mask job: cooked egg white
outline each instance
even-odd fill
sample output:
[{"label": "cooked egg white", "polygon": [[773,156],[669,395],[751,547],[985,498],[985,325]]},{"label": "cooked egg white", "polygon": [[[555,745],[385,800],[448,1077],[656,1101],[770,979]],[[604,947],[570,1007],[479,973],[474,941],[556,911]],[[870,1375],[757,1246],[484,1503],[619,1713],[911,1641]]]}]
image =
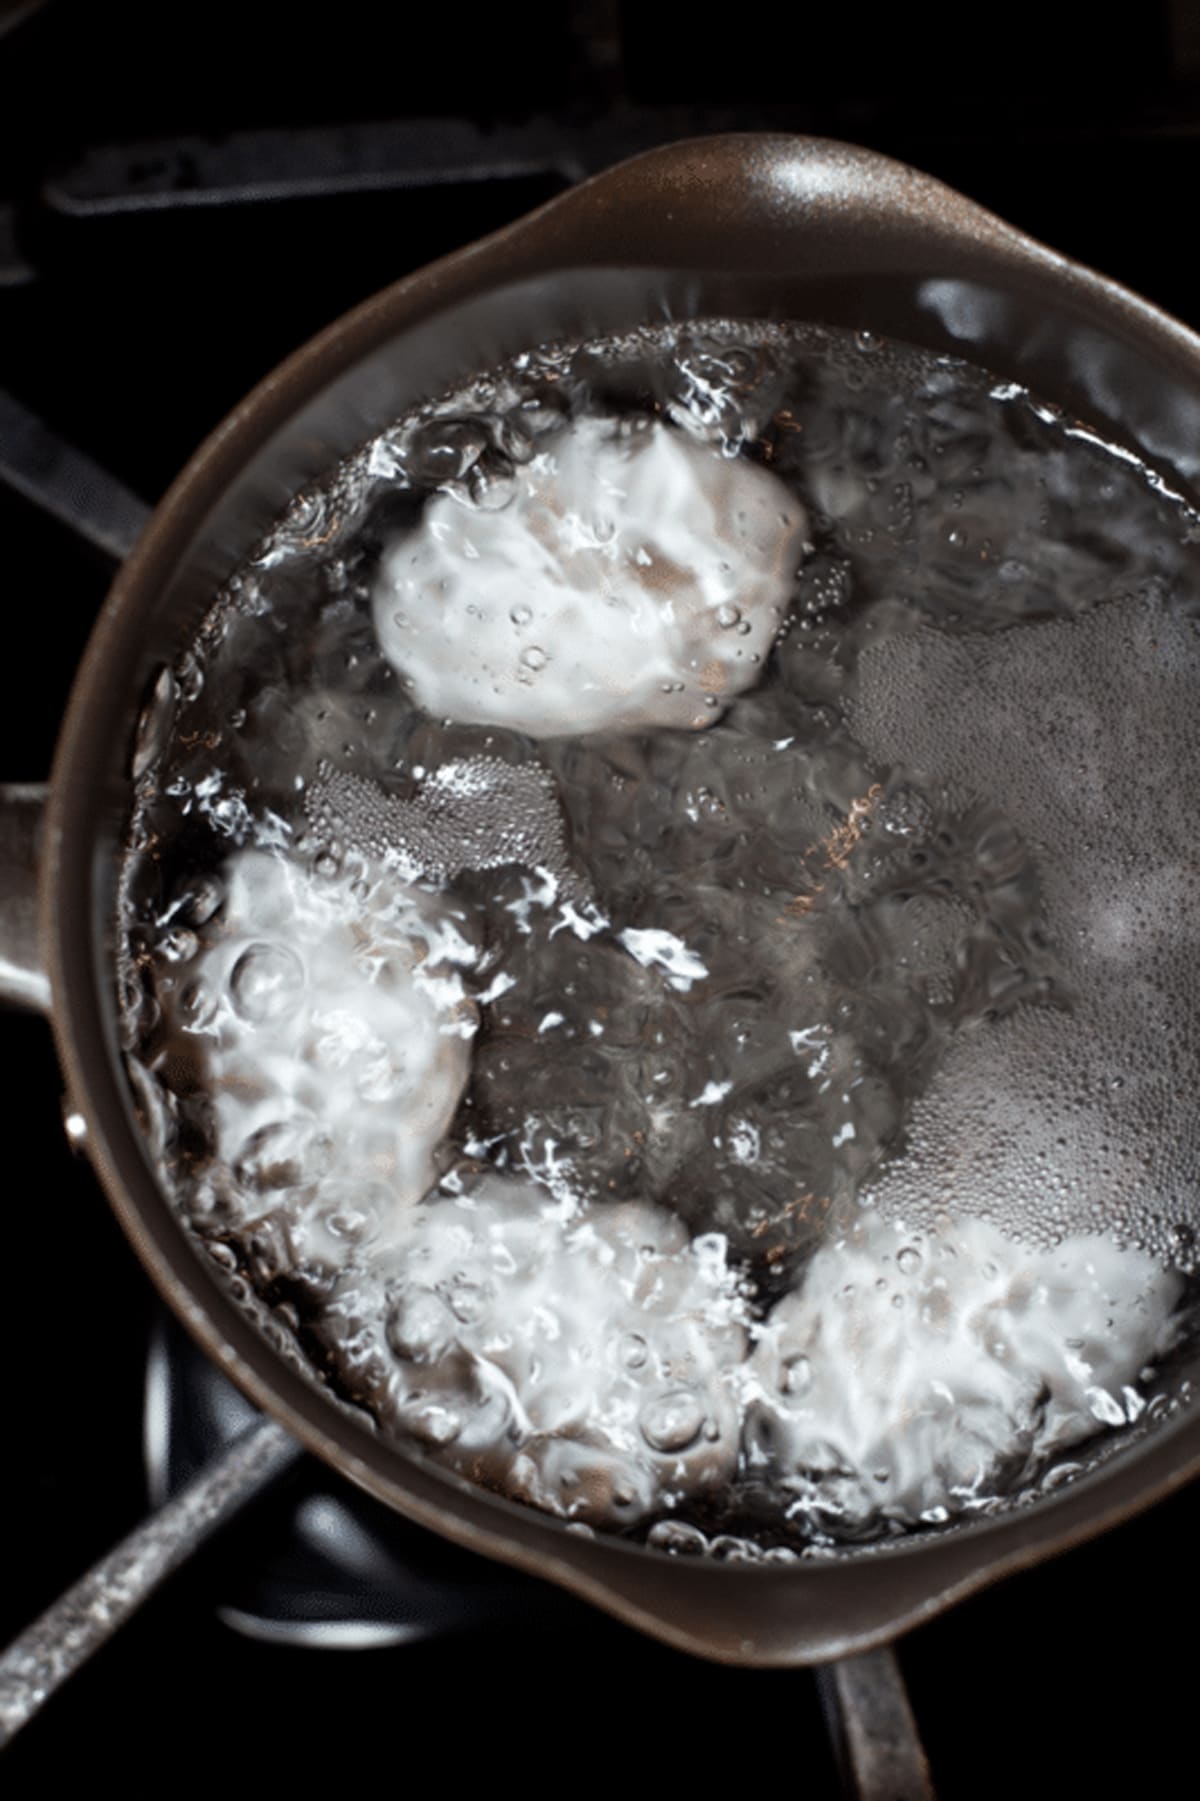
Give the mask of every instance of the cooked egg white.
[{"label": "cooked egg white", "polygon": [[387,549],[373,601],[381,649],[429,714],[461,722],[505,726],[538,737],[662,727],[701,729],[715,722],[728,700],[757,681],[789,605],[794,575],[805,553],[808,522],[804,510],[779,479],[743,458],[732,458],[656,421],[627,424],[595,418],[577,421],[515,474],[515,492],[502,511],[481,511],[446,493],[431,498],[417,527]]}]

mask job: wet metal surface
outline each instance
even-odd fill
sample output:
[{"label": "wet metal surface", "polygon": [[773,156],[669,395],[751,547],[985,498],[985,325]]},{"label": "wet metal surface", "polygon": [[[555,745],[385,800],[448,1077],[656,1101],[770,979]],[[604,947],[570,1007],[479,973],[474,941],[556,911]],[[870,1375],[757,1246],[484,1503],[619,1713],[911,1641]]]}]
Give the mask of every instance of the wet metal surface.
[{"label": "wet metal surface", "polygon": [[132,550],[149,515],[149,507],[90,457],[61,440],[45,423],[11,394],[0,391],[0,480],[80,535],[114,561],[120,561]]},{"label": "wet metal surface", "polygon": [[146,1598],[205,1541],[294,1460],[299,1449],[280,1425],[264,1418],[252,1427],[218,1460],[90,1570],[18,1638],[0,1658],[0,1750],[20,1730],[74,1672],[109,1640]]}]

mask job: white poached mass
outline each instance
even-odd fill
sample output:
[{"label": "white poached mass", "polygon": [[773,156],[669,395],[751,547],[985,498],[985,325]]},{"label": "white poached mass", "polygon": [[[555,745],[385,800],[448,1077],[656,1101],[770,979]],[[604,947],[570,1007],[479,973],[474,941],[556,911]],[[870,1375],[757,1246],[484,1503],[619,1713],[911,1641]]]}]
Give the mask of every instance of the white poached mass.
[{"label": "white poached mass", "polygon": [[418,526],[387,549],[374,598],[375,627],[383,652],[430,715],[465,723],[505,726],[538,737],[661,727],[701,729],[715,722],[727,700],[757,681],[788,608],[798,567],[806,552],[807,516],[790,491],[769,472],[652,420],[626,424],[592,417],[576,421],[515,473],[515,492],[502,511],[481,511],[446,493],[429,499]]},{"label": "white poached mass", "polygon": [[746,1468],[791,1494],[790,1517],[814,1526],[866,1524],[881,1514],[902,1525],[933,1524],[990,1502],[1003,1480],[1102,1429],[1136,1420],[1146,1404],[1135,1386],[1143,1367],[1169,1349],[1181,1279],[1147,1255],[1097,1234],[1070,1236],[1052,1250],[1022,1245],[979,1218],[949,1219],[936,1234],[918,1234],[871,1208],[820,1247],[795,1288],[775,1305],[761,1333],[746,1379]]},{"label": "white poached mass", "polygon": [[[565,1517],[616,1525],[729,1481],[737,1461],[739,1419],[732,1373],[745,1357],[747,1309],[720,1236],[693,1238],[670,1212],[642,1203],[614,1203],[581,1216],[533,1182],[487,1176],[462,1195],[438,1195],[406,1217],[391,1244],[377,1244],[361,1269],[350,1271],[326,1311],[332,1354],[352,1389],[363,1379],[378,1409],[380,1367],[386,1369],[384,1413],[465,1473]],[[389,1355],[381,1358],[380,1323]]]},{"label": "white poached mass", "polygon": [[346,1390],[368,1399],[383,1424],[413,1435],[460,1472],[566,1518],[619,1527],[727,1484],[737,1471],[785,1496],[785,1513],[806,1533],[938,1522],[990,1503],[1016,1473],[1141,1412],[1140,1372],[1170,1349],[1181,1278],[1146,1253],[1079,1233],[1050,1248],[1019,1243],[980,1218],[948,1219],[919,1232],[875,1206],[830,1233],[764,1322],[758,1324],[720,1233],[693,1237],[674,1214],[646,1202],[587,1203],[514,1175],[438,1179],[439,1155],[468,1079],[474,1016],[462,979],[476,959],[448,906],[363,862],[327,878],[279,854],[240,851],[224,866],[224,903],[209,920],[174,1008],[203,1060],[211,1100],[217,1184],[260,1246],[283,1233],[279,1268],[327,1272],[319,1334]]},{"label": "white poached mass", "polygon": [[354,893],[346,875],[323,877],[285,857],[246,849],[225,865],[225,903],[206,928],[179,1006],[184,1031],[197,1040],[210,1090],[217,1165],[244,1220],[285,1204],[295,1256],[340,1261],[350,1241],[372,1236],[394,1212],[416,1202],[436,1179],[435,1151],[444,1138],[468,1077],[474,1018],[457,971],[473,954],[446,914],[427,897],[388,878],[358,872]]}]

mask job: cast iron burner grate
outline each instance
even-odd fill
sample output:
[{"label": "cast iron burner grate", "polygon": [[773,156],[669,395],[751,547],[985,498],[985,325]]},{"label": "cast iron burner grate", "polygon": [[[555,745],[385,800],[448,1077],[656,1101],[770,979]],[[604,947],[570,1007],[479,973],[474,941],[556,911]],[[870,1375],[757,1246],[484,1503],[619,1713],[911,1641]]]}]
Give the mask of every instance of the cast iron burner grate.
[{"label": "cast iron burner grate", "polygon": [[[410,1523],[329,1474],[311,1458],[304,1458],[266,1496],[253,1523],[254,1551],[222,1566],[211,1602],[224,1622],[254,1640],[315,1648],[360,1649],[404,1644],[478,1628],[503,1630],[536,1615],[543,1624],[579,1633],[592,1621],[589,1611],[562,1591],[467,1552]],[[158,1507],[182,1490],[241,1438],[260,1416],[167,1315],[158,1314],[148,1353],[145,1404],[146,1463],[151,1502]]]}]

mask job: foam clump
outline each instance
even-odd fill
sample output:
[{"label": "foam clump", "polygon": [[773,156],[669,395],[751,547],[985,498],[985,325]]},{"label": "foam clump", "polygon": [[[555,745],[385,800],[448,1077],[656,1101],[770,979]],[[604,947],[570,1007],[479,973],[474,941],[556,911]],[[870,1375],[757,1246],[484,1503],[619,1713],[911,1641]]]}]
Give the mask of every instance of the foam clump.
[{"label": "foam clump", "polygon": [[[207,924],[175,1007],[183,1043],[199,1067],[208,1096],[215,1187],[239,1223],[251,1221],[287,1204],[296,1262],[322,1238],[321,1222],[343,1218],[345,1195],[361,1219],[354,1236],[376,1231],[388,1215],[416,1203],[437,1177],[436,1155],[468,1079],[474,1018],[463,988],[459,966],[470,960],[471,948],[433,903],[385,878],[360,874],[353,898],[344,880],[322,876],[282,856],[245,849],[224,865],[224,903]],[[326,1247],[344,1257],[346,1245]]]},{"label": "foam clump", "polygon": [[761,1332],[746,1382],[746,1468],[785,1493],[785,1513],[796,1527],[845,1533],[883,1519],[895,1528],[935,1523],[992,1503],[996,1494],[1034,1473],[1057,1451],[1139,1417],[1146,1404],[1136,1385],[1144,1365],[1170,1346],[1169,1317],[1182,1283],[1143,1253],[1119,1250],[1103,1234],[1076,1235],[1047,1252],[1020,1245],[980,1218],[952,1218],[936,1233],[915,1232],[874,1212],[864,1212],[848,1232],[827,1240],[811,1261],[800,1284],[776,1304]]},{"label": "foam clump", "polygon": [[727,1483],[736,1465],[739,1421],[728,1373],[746,1354],[745,1306],[720,1237],[694,1240],[668,1212],[648,1204],[616,1204],[581,1216],[537,1185],[488,1175],[459,1194],[438,1194],[406,1220],[393,1245],[347,1275],[324,1312],[319,1330],[346,1389],[366,1393],[379,1417],[438,1450],[453,1468],[565,1517],[615,1525],[632,1522],[649,1510]]},{"label": "foam clump", "polygon": [[714,723],[727,699],[756,682],[784,618],[806,544],[807,514],[791,492],[768,471],[721,453],[655,421],[623,427],[610,420],[583,417],[515,471],[512,497],[501,511],[475,510],[448,493],[429,499],[417,527],[393,543],[384,555],[373,602],[380,647],[426,711],[441,719],[507,726],[537,737],[653,727],[702,728]]}]

